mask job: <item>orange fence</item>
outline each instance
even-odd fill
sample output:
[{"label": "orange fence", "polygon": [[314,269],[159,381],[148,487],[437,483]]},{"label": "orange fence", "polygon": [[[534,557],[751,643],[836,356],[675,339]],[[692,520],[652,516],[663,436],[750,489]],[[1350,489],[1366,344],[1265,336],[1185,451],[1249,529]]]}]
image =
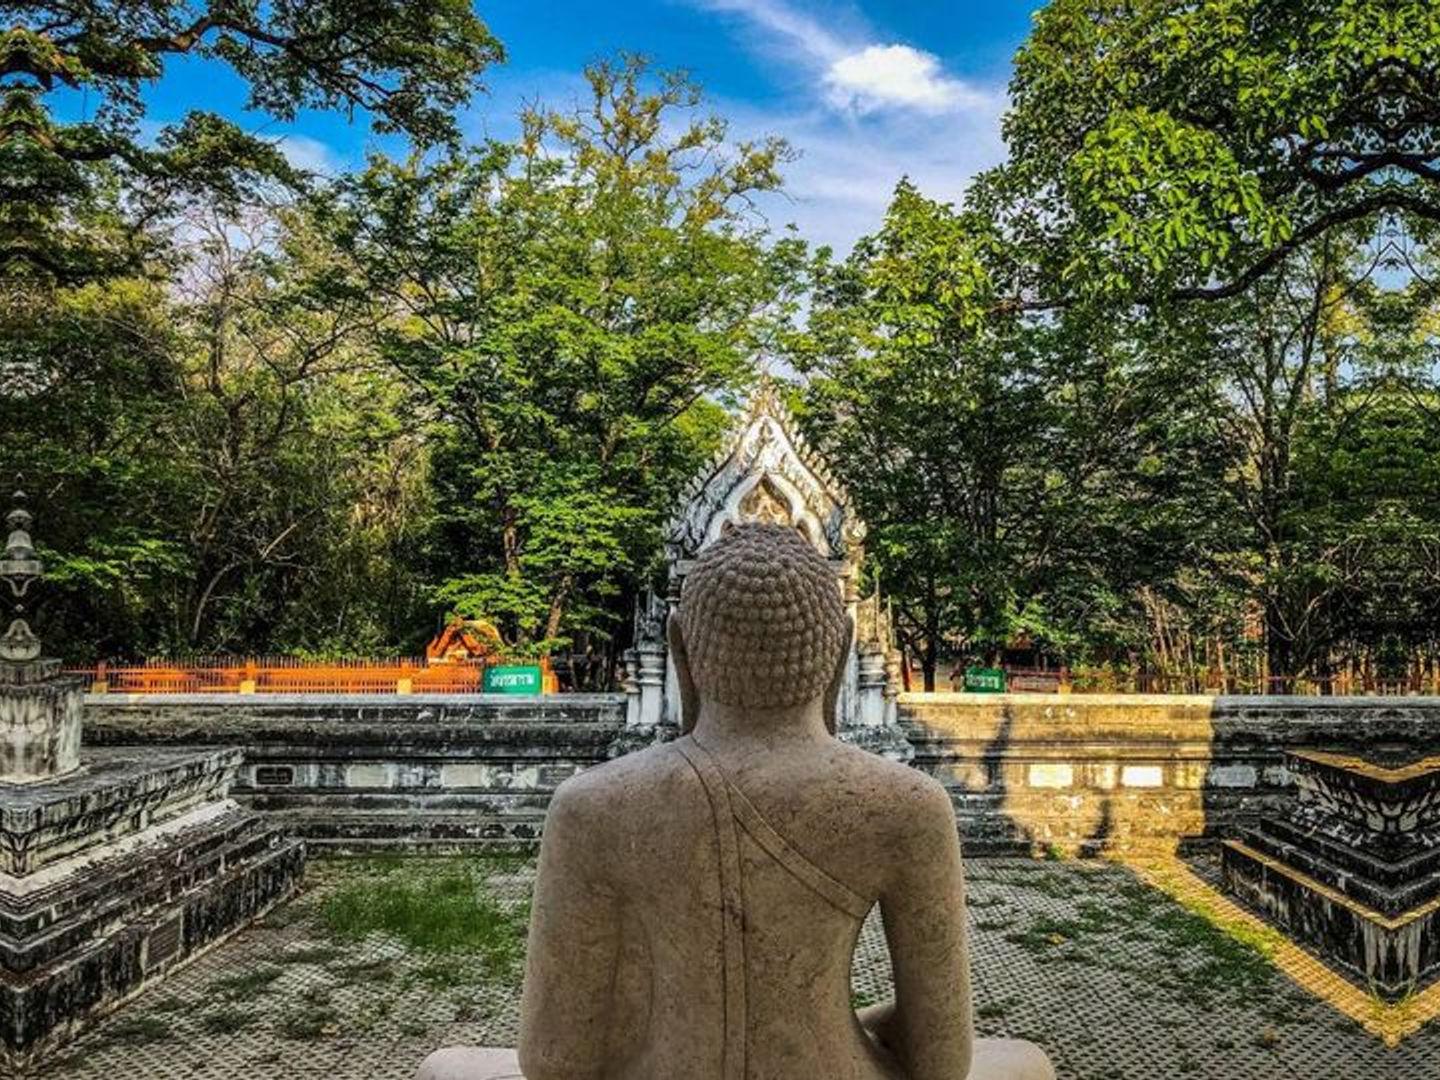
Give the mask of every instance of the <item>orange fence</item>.
[{"label": "orange fence", "polygon": [[[268,693],[312,694],[481,693],[486,669],[509,661],[462,661],[431,663],[423,658],[396,658],[316,662],[287,657],[240,658],[217,657],[178,662],[172,660],[150,661],[136,665],[101,664],[73,672],[89,679],[95,691],[138,694],[205,693],[263,694]],[[555,692],[556,680],[547,658],[539,661],[544,692]],[[513,661],[533,665],[536,661]]]}]

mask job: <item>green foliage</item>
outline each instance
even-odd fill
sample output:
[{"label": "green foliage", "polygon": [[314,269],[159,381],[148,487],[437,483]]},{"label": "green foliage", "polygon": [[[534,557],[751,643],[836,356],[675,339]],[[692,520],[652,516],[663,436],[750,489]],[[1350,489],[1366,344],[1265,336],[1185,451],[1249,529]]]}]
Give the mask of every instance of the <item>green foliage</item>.
[{"label": "green foliage", "polygon": [[[1394,682],[1440,655],[1440,433],[1436,367],[1434,61],[1440,18],[1423,0],[1052,0],[1018,55],[1005,131],[1011,156],[947,206],[902,180],[883,222],[839,262],[757,217],[753,200],[778,191],[791,149],[778,139],[738,143],[688,80],[626,57],[587,70],[588,97],[571,110],[528,109],[516,140],[459,146],[452,116],[500,49],[466,2],[147,3],[28,4],[0,42],[0,417],[15,466],[31,473],[53,585],[37,620],[73,659],[159,653],[282,650],[317,656],[416,648],[446,611],[495,620],[516,654],[588,650],[606,677],[638,594],[652,581],[663,521],[726,424],[727,408],[772,356],[794,368],[805,426],[846,482],[870,528],[868,572],[893,602],[900,638],[933,683],[947,658],[990,661],[1016,647],[1084,667],[1095,686],[1158,669],[1199,687],[1215,674],[1324,675],[1357,669]],[[202,111],[142,142],[143,90],[185,52],[228,63],[248,83],[253,107],[284,119],[313,106],[366,110],[378,127],[410,135],[416,153],[309,190],[275,148]],[[56,124],[50,86],[94,91],[103,104],[85,124]]]},{"label": "green foliage", "polygon": [[393,556],[408,543],[423,501],[424,452],[398,413],[399,391],[360,347],[356,309],[317,300],[308,282],[324,269],[306,262],[301,238],[277,254],[269,249],[271,221],[251,221],[264,235],[244,241],[237,225],[198,222],[184,292],[124,278],[21,297],[0,315],[10,360],[30,373],[23,391],[0,395],[0,419],[14,440],[7,466],[41,479],[34,496],[52,585],[43,619],[47,637],[72,660],[296,647],[325,652],[388,651],[416,634],[418,591]]},{"label": "green foliage", "polygon": [[1438,217],[1430,66],[1440,24],[1426,3],[1053,0],[1018,55],[1005,131],[1011,158],[973,183],[958,209],[931,202],[902,182],[882,226],[841,266],[818,265],[810,333],[790,343],[797,367],[809,377],[807,426],[836,462],[872,525],[872,568],[895,601],[900,631],[931,682],[941,653],[986,660],[1017,643],[1075,664],[1154,668],[1198,679],[1241,671],[1322,676],[1346,667],[1403,674],[1407,663],[1435,654],[1429,460],[1435,457],[1433,291],[1415,271]]},{"label": "green foliage", "polygon": [[[144,226],[197,199],[237,206],[268,184],[294,185],[303,180],[273,144],[216,115],[195,110],[148,142],[140,138],[146,87],[163,77],[167,58],[190,55],[228,65],[249,87],[247,107],[287,121],[303,109],[338,107],[368,113],[378,131],[402,132],[421,145],[455,140],[454,111],[474,93],[476,75],[503,53],[467,0],[310,0],[273,3],[243,0],[66,3],[26,0],[6,5],[10,25],[0,34],[0,188],[0,269],[72,283],[139,269],[148,253]],[[83,122],[55,123],[51,107],[57,94],[69,91],[97,96],[100,104]],[[124,226],[99,242],[85,223],[100,208]]]},{"label": "green foliage", "polygon": [[1426,0],[1202,0],[1198,4],[1171,0],[1054,0],[1038,13],[1033,32],[1016,56],[1011,110],[1004,123],[1011,159],[980,186],[1001,192],[994,201],[1029,273],[1015,302],[1045,304],[1088,298],[1194,299],[1238,295],[1319,235],[1382,212],[1403,212],[1428,221],[1440,217],[1440,193],[1435,188],[1433,127],[1423,120],[1433,106],[1430,69],[1440,25]]},{"label": "green foliage", "polygon": [[312,220],[347,266],[346,287],[380,307],[379,353],[414,391],[413,406],[432,438],[436,515],[431,555],[441,572],[435,599],[463,613],[497,618],[511,644],[525,650],[614,629],[651,566],[661,523],[679,487],[712,447],[716,401],[750,378],[752,357],[792,315],[803,247],[791,239],[773,240],[747,212],[751,196],[776,189],[787,150],[780,142],[731,145],[724,121],[698,114],[699,91],[679,76],[651,73],[642,60],[590,68],[591,99],[574,114],[532,110],[517,144],[489,144],[432,166],[378,161],[311,204]]},{"label": "green foliage", "polygon": [[1012,641],[1030,640],[1074,662],[1113,658],[1139,646],[1133,622],[1139,586],[1167,580],[1208,533],[1215,502],[1193,474],[1200,461],[1224,459],[1190,422],[1212,402],[1185,357],[1161,351],[1154,328],[1141,320],[1103,318],[1079,308],[1040,322],[993,318],[976,327],[934,245],[964,243],[967,216],[901,185],[880,233],[862,240],[844,265],[820,264],[808,335],[793,341],[794,364],[809,377],[806,423],[849,486],[871,528],[867,550],[881,586],[895,603],[899,631],[932,683],[942,653],[991,660]]}]

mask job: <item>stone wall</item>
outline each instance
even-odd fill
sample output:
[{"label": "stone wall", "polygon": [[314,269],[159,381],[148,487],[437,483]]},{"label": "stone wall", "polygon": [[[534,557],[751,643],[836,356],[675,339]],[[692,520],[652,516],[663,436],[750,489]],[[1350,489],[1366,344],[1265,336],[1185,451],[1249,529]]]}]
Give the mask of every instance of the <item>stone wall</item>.
[{"label": "stone wall", "polygon": [[[1296,747],[1352,749],[1387,740],[1440,750],[1440,699],[1369,699],[913,694],[899,699],[900,727],[915,750],[913,764],[943,780],[952,791],[963,837],[971,854],[1164,848],[1231,835],[1290,792],[1283,752]],[[210,697],[96,695],[87,699],[86,740],[90,745],[143,743],[239,745],[248,751],[234,794],[254,808],[274,813],[314,845],[353,850],[399,845],[440,850],[472,846],[514,849],[534,844],[553,788],[579,769],[606,759],[624,728],[624,696],[482,697]]]},{"label": "stone wall", "polygon": [[913,764],[942,780],[952,791],[963,836],[971,853],[1024,849],[1032,852],[1165,849],[1232,836],[1264,810],[1289,797],[1294,782],[1284,766],[1284,751],[1298,747],[1361,749],[1386,741],[1434,751],[1440,747],[1440,698],[1324,698],[1080,695],[909,694],[900,696],[900,720],[915,751]]},{"label": "stone wall", "polygon": [[523,698],[498,695],[330,696],[104,695],[87,698],[85,736],[86,744],[242,745],[248,752],[231,793],[245,805],[274,814],[311,845],[350,851],[399,846],[439,851],[478,846],[498,850],[526,849],[537,840],[549,797],[558,784],[583,767],[602,761],[624,723],[624,695],[575,695]]}]

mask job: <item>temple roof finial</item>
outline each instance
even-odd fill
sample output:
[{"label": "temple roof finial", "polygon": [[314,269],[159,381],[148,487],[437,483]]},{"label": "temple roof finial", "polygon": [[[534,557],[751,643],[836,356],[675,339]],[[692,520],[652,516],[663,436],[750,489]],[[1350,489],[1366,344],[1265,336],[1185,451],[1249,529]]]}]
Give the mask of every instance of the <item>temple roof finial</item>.
[{"label": "temple roof finial", "polygon": [[43,564],[36,556],[29,531],[33,518],[25,508],[26,497],[23,488],[23,477],[17,476],[12,508],[5,518],[9,530],[3,557],[0,561],[0,579],[8,584],[12,595],[14,616],[8,630],[0,639],[0,659],[15,662],[33,661],[40,655],[41,644],[24,619],[24,600],[30,584],[43,576]]}]

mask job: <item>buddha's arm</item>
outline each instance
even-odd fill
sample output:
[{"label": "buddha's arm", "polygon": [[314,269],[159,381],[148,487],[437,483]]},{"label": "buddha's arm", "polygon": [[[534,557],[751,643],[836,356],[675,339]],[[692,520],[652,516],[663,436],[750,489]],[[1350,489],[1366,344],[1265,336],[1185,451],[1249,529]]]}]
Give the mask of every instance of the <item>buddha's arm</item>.
[{"label": "buddha's arm", "polygon": [[590,1080],[604,1075],[613,1034],[610,1008],[619,938],[614,899],[596,853],[601,814],[563,786],[553,800],[546,820],[532,910],[523,997],[518,1060],[527,1080]]},{"label": "buddha's arm", "polygon": [[961,858],[953,813],[947,794],[938,786],[927,786],[919,796],[914,821],[897,852],[900,856],[880,904],[895,975],[895,1014],[886,1022],[884,1036],[889,1049],[900,1059],[907,1080],[958,1080],[969,1073],[974,1040]]}]

